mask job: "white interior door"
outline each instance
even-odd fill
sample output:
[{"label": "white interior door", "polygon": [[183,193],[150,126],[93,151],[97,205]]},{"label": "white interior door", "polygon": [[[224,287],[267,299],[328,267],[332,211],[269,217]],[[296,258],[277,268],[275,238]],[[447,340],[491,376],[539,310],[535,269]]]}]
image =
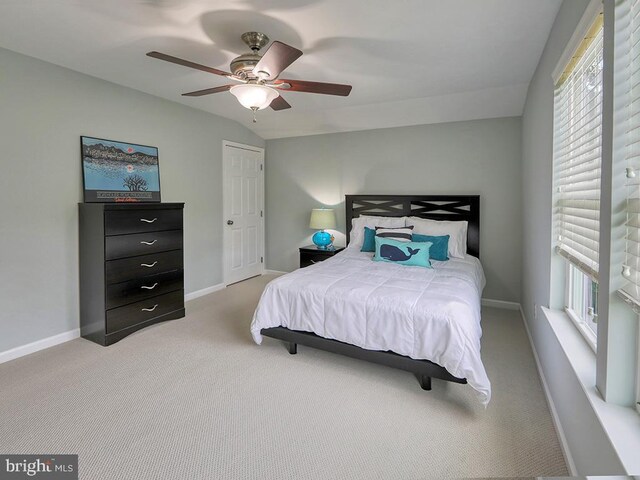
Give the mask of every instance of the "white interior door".
[{"label": "white interior door", "polygon": [[223,144],[223,182],[224,242],[223,257],[225,285],[231,284],[263,273],[264,237],[263,211],[264,207],[264,178],[263,174],[264,150],[260,148],[226,141]]}]

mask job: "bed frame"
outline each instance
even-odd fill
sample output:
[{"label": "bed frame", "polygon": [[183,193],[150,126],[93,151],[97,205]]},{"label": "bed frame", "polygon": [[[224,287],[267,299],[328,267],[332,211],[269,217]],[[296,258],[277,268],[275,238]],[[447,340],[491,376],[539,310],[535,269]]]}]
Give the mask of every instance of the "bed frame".
[{"label": "bed frame", "polygon": [[[479,258],[479,219],[480,199],[478,195],[345,195],[346,219],[346,239],[348,245],[352,219],[364,215],[387,216],[415,216],[428,219],[441,220],[468,220],[467,253]],[[436,378],[462,384],[467,383],[466,379],[454,377],[443,367],[427,360],[417,360],[388,351],[380,351],[366,350],[356,346],[335,340],[324,338],[308,332],[290,330],[284,327],[275,327],[260,330],[262,335],[288,342],[289,354],[297,354],[297,344],[304,345],[411,372],[417,375],[423,390],[431,390],[431,379]]]}]

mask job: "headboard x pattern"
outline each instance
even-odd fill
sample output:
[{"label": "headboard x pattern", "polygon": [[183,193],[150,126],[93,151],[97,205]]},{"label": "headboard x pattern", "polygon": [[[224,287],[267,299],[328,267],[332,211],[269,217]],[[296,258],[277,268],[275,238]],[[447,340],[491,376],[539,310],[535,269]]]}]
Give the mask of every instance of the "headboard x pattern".
[{"label": "headboard x pattern", "polygon": [[474,256],[479,257],[479,217],[480,199],[478,195],[346,195],[345,199],[346,219],[346,233],[347,245],[349,241],[349,234],[353,218],[357,218],[361,215],[388,216],[413,216],[437,220],[448,220],[455,221],[466,220],[468,224],[467,245],[467,253]]}]

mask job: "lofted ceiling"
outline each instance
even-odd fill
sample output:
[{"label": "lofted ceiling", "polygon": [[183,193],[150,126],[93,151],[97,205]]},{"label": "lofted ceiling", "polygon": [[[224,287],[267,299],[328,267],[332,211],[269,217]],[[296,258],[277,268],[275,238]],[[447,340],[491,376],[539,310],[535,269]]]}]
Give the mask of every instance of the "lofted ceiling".
[{"label": "lofted ceiling", "polygon": [[[527,88],[562,0],[155,0],[1,0],[0,5],[0,46],[93,76],[238,121],[265,139],[452,121],[522,115]],[[282,93],[293,108],[276,112],[269,109],[258,112],[258,123],[252,123],[252,115],[228,92],[202,97],[181,97],[181,93],[228,84],[225,78],[145,57],[147,51],[155,50],[228,71],[231,59],[247,50],[239,36],[246,31],[259,31],[302,50],[305,54],[286,70],[282,77],[354,85],[349,98],[294,92]]]}]

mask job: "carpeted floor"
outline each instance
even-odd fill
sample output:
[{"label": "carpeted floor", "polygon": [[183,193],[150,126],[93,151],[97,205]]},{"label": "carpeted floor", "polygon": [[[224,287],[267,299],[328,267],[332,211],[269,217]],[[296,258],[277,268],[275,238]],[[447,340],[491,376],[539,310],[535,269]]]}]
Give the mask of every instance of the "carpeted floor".
[{"label": "carpeted floor", "polygon": [[518,311],[483,309],[483,357],[493,388],[493,398],[487,410],[478,403],[470,387],[434,380],[432,392],[421,391],[417,379],[408,373],[300,346],[296,356],[289,355],[282,343],[267,338],[260,347],[253,343],[249,331],[252,314],[263,287],[271,277],[264,275],[187,303],[187,317],[150,327],[106,349],[82,338],[0,365],[0,451],[4,453],[33,454],[78,453],[81,479],[165,479],[334,478],[338,479],[563,476],[567,471],[537,373],[528,340]]}]

